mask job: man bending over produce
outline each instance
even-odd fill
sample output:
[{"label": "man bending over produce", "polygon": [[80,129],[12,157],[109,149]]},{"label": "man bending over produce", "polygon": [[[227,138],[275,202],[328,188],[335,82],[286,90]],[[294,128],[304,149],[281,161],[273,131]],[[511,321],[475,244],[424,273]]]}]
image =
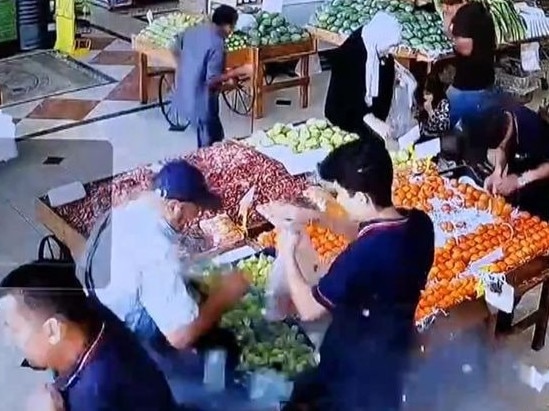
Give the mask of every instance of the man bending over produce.
[{"label": "man bending over produce", "polygon": [[487,150],[489,161],[494,165],[494,172],[485,180],[485,188],[494,194],[505,196],[512,202],[524,209],[545,219],[549,219],[549,142],[547,138],[549,131],[549,125],[537,113],[522,105],[512,105],[501,109],[494,109],[489,112],[472,127],[473,139],[483,136],[483,149]]},{"label": "man bending over produce", "polygon": [[225,72],[225,52],[224,41],[233,31],[238,19],[238,11],[231,7],[223,4],[214,10],[211,21],[187,29],[176,38],[174,49],[178,63],[177,71],[176,90],[174,97],[176,110],[180,118],[187,119],[196,130],[198,147],[204,147],[220,141],[225,137],[219,114],[219,92],[222,84],[238,76],[238,70]]},{"label": "man bending over produce", "polygon": [[[85,277],[87,289],[110,309],[134,331],[163,369],[184,368],[186,373],[199,377],[202,370],[201,354],[206,348],[220,344],[229,350],[229,358],[233,350],[233,343],[229,337],[220,332],[212,333],[222,314],[243,296],[248,285],[244,276],[237,272],[223,276],[218,288],[214,289],[201,306],[194,288],[188,280],[188,274],[197,239],[181,235],[180,231],[190,222],[196,218],[201,210],[218,208],[221,204],[220,198],[209,190],[203,175],[197,168],[182,160],[178,160],[165,164],[154,179],[154,191],[144,193],[137,199],[114,209],[97,222],[88,239],[87,248],[79,265],[79,276]],[[179,362],[173,362],[176,355]]]},{"label": "man bending over produce", "polygon": [[456,58],[456,71],[453,83],[447,91],[450,107],[450,126],[452,127],[460,120],[467,121],[489,107],[496,102],[496,97],[492,89],[495,77],[494,66],[496,43],[494,23],[491,15],[481,2],[460,0],[442,0],[443,6],[444,26],[449,37],[453,39]]}]

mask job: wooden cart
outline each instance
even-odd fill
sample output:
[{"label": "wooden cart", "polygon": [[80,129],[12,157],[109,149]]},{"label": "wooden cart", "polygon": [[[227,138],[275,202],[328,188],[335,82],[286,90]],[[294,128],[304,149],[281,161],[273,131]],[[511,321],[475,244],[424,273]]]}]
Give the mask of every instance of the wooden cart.
[{"label": "wooden cart", "polygon": [[[163,113],[170,124],[176,126],[170,119],[162,97],[162,90],[166,93],[170,91],[174,83],[174,74],[177,64],[175,57],[169,49],[159,47],[137,36],[132,37],[132,46],[134,50],[138,52],[139,90],[141,104],[145,104],[149,102],[149,91],[150,81],[152,77],[160,76],[159,93],[159,100]],[[222,92],[224,99],[232,110],[240,114],[247,114],[252,108],[254,94],[240,83],[237,86],[224,88]],[[226,68],[229,69],[248,65],[252,68],[256,66],[255,59],[257,58],[257,54],[255,50],[251,48],[246,48],[239,50],[227,53],[226,64]],[[148,67],[151,62],[160,67],[152,70]],[[255,70],[253,70],[250,84],[254,83]]]},{"label": "wooden cart", "polygon": [[[308,104],[310,82],[309,71],[309,56],[316,52],[316,43],[312,37],[302,42],[271,46],[267,46],[256,48],[249,48],[227,53],[227,68],[233,68],[249,64],[252,64],[253,71],[249,94],[242,89],[240,99],[245,105],[249,102],[249,108],[255,118],[261,118],[264,114],[264,102],[265,94],[277,90],[299,86],[301,107],[306,108]],[[149,102],[148,94],[150,78],[156,76],[165,74],[167,70],[174,70],[176,66],[176,61],[170,50],[159,48],[135,36],[132,40],[133,49],[139,53],[138,67],[140,83],[140,100],[143,105]],[[292,60],[302,60],[301,69],[299,77],[270,84],[265,84],[264,73],[265,64],[275,62],[284,62]],[[225,92],[223,97],[231,109],[240,114],[248,114],[247,110],[236,107],[237,101],[231,102],[232,98]],[[162,65],[162,70],[149,70],[149,64],[150,60]]]}]

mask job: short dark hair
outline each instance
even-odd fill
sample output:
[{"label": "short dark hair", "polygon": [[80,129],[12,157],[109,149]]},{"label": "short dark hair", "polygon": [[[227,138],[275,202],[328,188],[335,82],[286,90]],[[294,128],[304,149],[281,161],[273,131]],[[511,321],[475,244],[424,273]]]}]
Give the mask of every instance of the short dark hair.
[{"label": "short dark hair", "polygon": [[238,18],[238,11],[234,8],[230,6],[226,5],[221,5],[215,9],[212,16],[212,21],[215,25],[219,26],[223,26],[227,25],[231,26],[235,26],[237,22]]},{"label": "short dark hair", "polygon": [[436,107],[442,100],[447,98],[446,91],[446,87],[440,79],[439,75],[434,73],[430,73],[427,77],[425,81],[424,90],[425,93],[433,94],[433,107]]},{"label": "short dark hair", "polygon": [[488,149],[495,149],[501,144],[506,134],[508,123],[508,118],[507,111],[501,108],[497,108],[485,112],[481,115],[475,117],[474,119],[470,120],[468,126],[466,123],[466,128],[472,139],[480,140],[484,143],[481,145]]},{"label": "short dark hair", "polygon": [[81,283],[77,277],[74,263],[68,263],[49,260],[41,260],[22,265],[10,272],[0,283],[0,297],[11,295],[15,296],[27,309],[44,317],[56,316],[68,321],[80,324],[88,324],[96,318],[92,303],[85,293]]},{"label": "short dark hair", "polygon": [[376,207],[388,207],[392,205],[392,194],[393,170],[391,158],[382,141],[373,135],[363,136],[359,139],[336,148],[319,164],[319,173],[321,178],[327,181],[336,182],[342,187],[351,193],[361,192],[369,195]]}]

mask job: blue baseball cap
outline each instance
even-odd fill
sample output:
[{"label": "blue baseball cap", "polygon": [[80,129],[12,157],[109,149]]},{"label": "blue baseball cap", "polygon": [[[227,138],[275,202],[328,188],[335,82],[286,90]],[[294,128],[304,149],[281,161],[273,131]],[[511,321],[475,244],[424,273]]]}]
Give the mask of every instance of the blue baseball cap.
[{"label": "blue baseball cap", "polygon": [[165,164],[154,178],[154,187],[164,199],[193,203],[202,208],[217,210],[222,206],[220,197],[209,190],[204,176],[199,169],[184,160],[176,160]]}]

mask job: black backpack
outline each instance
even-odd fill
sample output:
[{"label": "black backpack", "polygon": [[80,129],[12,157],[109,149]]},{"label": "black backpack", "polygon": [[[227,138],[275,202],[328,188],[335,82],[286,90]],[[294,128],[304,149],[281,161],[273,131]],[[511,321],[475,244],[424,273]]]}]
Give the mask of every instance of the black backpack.
[{"label": "black backpack", "polygon": [[74,259],[70,250],[67,245],[66,245],[54,235],[48,235],[43,238],[40,242],[38,249],[38,260],[41,261],[46,260],[63,262],[68,263],[75,263]]}]

